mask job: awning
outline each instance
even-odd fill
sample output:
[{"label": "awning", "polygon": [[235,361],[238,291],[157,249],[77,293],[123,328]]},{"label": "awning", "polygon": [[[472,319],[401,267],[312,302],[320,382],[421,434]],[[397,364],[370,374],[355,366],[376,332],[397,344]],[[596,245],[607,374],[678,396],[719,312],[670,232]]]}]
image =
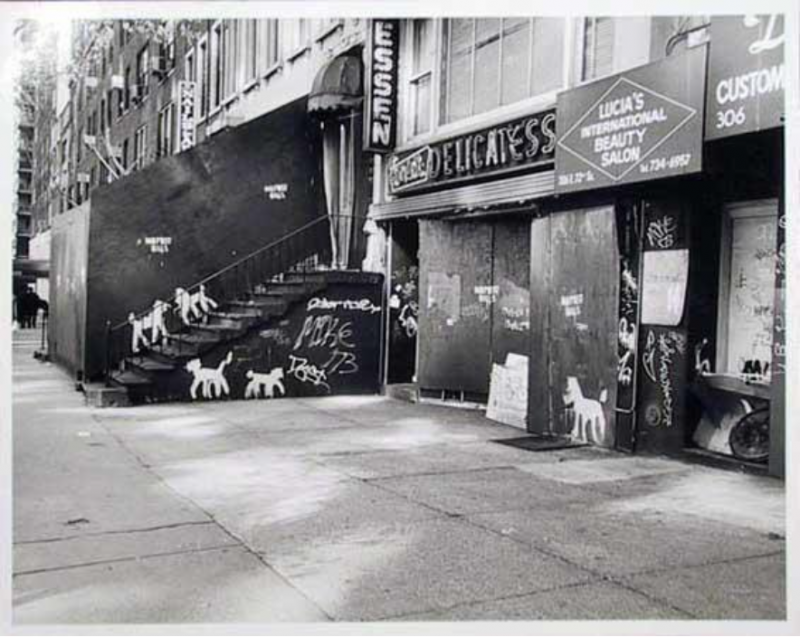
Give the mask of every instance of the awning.
[{"label": "awning", "polygon": [[377,221],[403,217],[419,217],[458,212],[468,213],[493,206],[507,206],[515,204],[523,204],[552,195],[554,191],[554,171],[548,171],[480,184],[471,185],[418,195],[399,198],[392,201],[370,205],[370,216]]},{"label": "awning", "polygon": [[363,65],[360,57],[353,55],[342,55],[326,63],[319,71],[314,79],[308,100],[308,113],[333,112],[343,110],[351,110],[360,106],[363,99]]}]

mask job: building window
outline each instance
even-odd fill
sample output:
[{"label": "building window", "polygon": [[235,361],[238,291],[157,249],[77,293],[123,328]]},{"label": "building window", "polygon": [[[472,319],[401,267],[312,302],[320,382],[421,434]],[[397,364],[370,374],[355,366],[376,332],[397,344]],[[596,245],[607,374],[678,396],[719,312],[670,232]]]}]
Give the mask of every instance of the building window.
[{"label": "building window", "polygon": [[777,202],[756,202],[731,206],[723,214],[717,356],[717,372],[738,376],[751,381],[768,382],[771,376],[772,340],[777,237]]},{"label": "building window", "polygon": [[157,157],[172,155],[174,146],[174,126],[175,108],[173,104],[170,104],[159,111],[158,122]]},{"label": "building window", "polygon": [[184,74],[186,80],[192,82],[197,82],[197,69],[195,63],[195,55],[194,51],[190,51],[185,57]]},{"label": "building window", "polygon": [[308,48],[309,44],[309,36],[308,19],[293,19],[283,20],[282,25],[282,30],[285,35],[284,40],[284,56],[290,59],[297,56]]},{"label": "building window", "polygon": [[254,19],[246,19],[240,27],[240,40],[241,44],[240,49],[244,59],[243,70],[243,79],[245,85],[257,79],[258,52],[259,54],[257,36],[259,21]]},{"label": "building window", "polygon": [[197,50],[197,69],[198,95],[200,100],[199,109],[199,118],[205,117],[208,111],[209,97],[208,70],[208,65],[209,61],[208,54],[208,42],[204,40],[199,43]]},{"label": "building window", "polygon": [[238,33],[241,21],[239,20],[226,20],[223,24],[223,33],[222,46],[220,51],[222,75],[222,99],[224,100],[232,96],[237,90],[237,79],[238,75],[237,70],[237,63],[239,58],[238,43]]},{"label": "building window", "polygon": [[135,134],[134,157],[134,170],[138,170],[144,167],[145,163],[146,147],[146,124],[137,129]]},{"label": "building window", "polygon": [[176,53],[175,36],[174,21],[166,21],[163,38],[158,45],[158,70],[162,77],[174,69],[176,61]]},{"label": "building window", "polygon": [[584,52],[581,77],[583,81],[608,75],[613,72],[614,48],[614,19],[610,17],[592,17],[584,19],[583,47]]},{"label": "building window", "polygon": [[412,108],[412,134],[417,135],[426,133],[431,130],[432,115],[432,99],[434,56],[435,49],[433,19],[421,19],[412,21],[411,30],[411,75],[409,80],[410,84],[410,101]]},{"label": "building window", "polygon": [[565,20],[561,18],[528,18],[478,19],[445,19],[443,33],[443,73],[441,89],[441,124],[447,124],[534,96],[557,90],[564,85],[564,50]]},{"label": "building window", "polygon": [[140,101],[147,95],[149,87],[150,63],[149,42],[141,49],[137,55],[136,62],[136,88],[133,95]]},{"label": "building window", "polygon": [[263,66],[260,72],[264,73],[268,72],[279,64],[280,60],[279,33],[278,29],[279,21],[275,19],[259,20],[257,35],[259,52],[257,56],[261,59]]},{"label": "building window", "polygon": [[219,107],[222,101],[223,73],[223,61],[221,52],[223,37],[223,24],[220,22],[213,26],[211,33],[209,86],[210,100],[210,109],[213,110]]},{"label": "building window", "polygon": [[129,139],[124,139],[122,147],[122,165],[123,169],[127,171],[129,166]]},{"label": "building window", "polygon": [[121,115],[125,110],[126,111],[130,108],[131,90],[131,67],[129,66],[125,68],[124,77],[124,104],[121,103],[123,107],[118,110]]}]

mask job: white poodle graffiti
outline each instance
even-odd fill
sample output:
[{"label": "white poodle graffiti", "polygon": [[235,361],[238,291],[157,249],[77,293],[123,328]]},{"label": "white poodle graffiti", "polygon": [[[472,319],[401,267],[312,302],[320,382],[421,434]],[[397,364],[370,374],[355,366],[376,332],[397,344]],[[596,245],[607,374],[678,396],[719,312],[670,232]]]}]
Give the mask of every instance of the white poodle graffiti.
[{"label": "white poodle graffiti", "polygon": [[210,297],[206,295],[204,284],[200,284],[198,291],[194,293],[190,293],[180,286],[175,289],[175,296],[176,310],[180,312],[181,319],[185,325],[190,325],[193,319],[200,320],[205,316],[213,309],[218,308],[218,303]]},{"label": "white poodle graffiti", "polygon": [[233,352],[229,351],[227,355],[216,368],[206,368],[202,367],[201,360],[197,358],[191,360],[186,364],[185,369],[193,375],[193,381],[190,389],[190,393],[193,400],[197,400],[197,389],[201,387],[201,396],[206,399],[217,398],[230,394],[230,389],[224,374],[224,369],[232,360],[233,356]]},{"label": "white poodle graffiti", "polygon": [[282,381],[284,376],[283,368],[277,367],[266,373],[260,373],[256,372],[251,369],[246,372],[246,376],[249,380],[245,390],[245,398],[260,398],[262,395],[267,398],[273,398],[275,395],[275,390],[278,389],[281,395],[285,395],[285,388]]},{"label": "white poodle graffiti", "polygon": [[[129,314],[128,321],[132,326],[132,338],[131,349],[133,353],[138,353],[141,346],[148,348],[160,340],[167,344],[170,336],[165,323],[165,315],[169,304],[157,299],[148,313],[137,319],[133,313]],[[145,330],[150,330],[150,338],[145,334]]]},{"label": "white poodle graffiti", "polygon": [[565,407],[572,409],[574,420],[571,435],[575,438],[589,442],[601,443],[605,440],[607,423],[602,404],[607,401],[607,390],[603,389],[600,394],[599,400],[589,399],[584,396],[577,377],[568,376],[566,390],[563,396]]}]

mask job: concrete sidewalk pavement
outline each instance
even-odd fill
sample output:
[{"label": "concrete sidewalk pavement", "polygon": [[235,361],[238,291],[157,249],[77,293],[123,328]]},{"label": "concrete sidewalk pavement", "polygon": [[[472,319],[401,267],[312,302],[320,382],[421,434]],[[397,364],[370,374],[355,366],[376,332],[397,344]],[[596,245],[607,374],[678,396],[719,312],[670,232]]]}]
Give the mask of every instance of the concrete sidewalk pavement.
[{"label": "concrete sidewalk pavement", "polygon": [[149,623],[407,620],[664,619],[784,619],[785,611],[784,489],[779,481],[657,458],[633,457],[591,448],[531,453],[491,442],[521,435],[519,430],[488,421],[479,412],[406,403],[378,396],[175,404],[98,410],[85,406],[66,374],[32,358],[33,347],[17,332],[14,349],[14,623]]}]

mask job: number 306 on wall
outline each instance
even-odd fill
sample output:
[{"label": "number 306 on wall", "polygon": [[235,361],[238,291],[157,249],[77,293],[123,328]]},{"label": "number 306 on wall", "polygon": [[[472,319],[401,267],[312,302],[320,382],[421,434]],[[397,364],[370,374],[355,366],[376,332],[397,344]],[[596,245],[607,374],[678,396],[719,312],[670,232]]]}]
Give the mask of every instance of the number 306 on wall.
[{"label": "number 306 on wall", "polygon": [[716,129],[722,129],[729,128],[733,126],[741,126],[746,120],[746,115],[742,106],[738,108],[732,108],[724,110],[720,110],[716,112]]}]

